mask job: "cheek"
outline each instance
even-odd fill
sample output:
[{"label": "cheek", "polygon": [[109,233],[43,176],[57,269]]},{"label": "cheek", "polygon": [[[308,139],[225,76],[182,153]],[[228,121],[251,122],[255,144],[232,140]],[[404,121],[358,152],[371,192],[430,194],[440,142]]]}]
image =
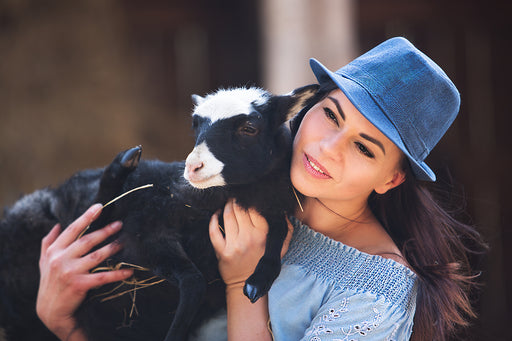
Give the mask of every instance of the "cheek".
[{"label": "cheek", "polygon": [[301,173],[302,162],[298,162],[300,161],[296,153],[293,153],[292,158],[290,172],[290,177],[293,185],[297,188],[298,185],[299,187],[302,180],[300,175]]},{"label": "cheek", "polygon": [[346,158],[345,161],[346,166],[339,170],[341,172],[338,174],[340,181],[339,185],[344,187],[344,191],[352,193],[367,192],[373,184],[375,176],[375,172],[367,165],[362,162],[356,158]]},{"label": "cheek", "polygon": [[313,110],[310,110],[305,116],[302,121],[300,125],[294,140],[294,145],[293,143],[294,151],[298,147],[300,148],[310,142],[315,141],[318,137],[319,133],[322,129],[320,123]]},{"label": "cheek", "polygon": [[389,181],[391,172],[389,168],[383,165],[370,164],[363,162],[358,163],[353,160],[353,164],[345,170],[345,175],[349,182],[346,187],[351,191],[369,194],[375,189],[380,187],[388,181]]},{"label": "cheek", "polygon": [[298,181],[303,177],[299,177],[299,176],[303,170],[303,163],[302,161],[304,152],[308,145],[310,145],[315,142],[316,138],[315,134],[313,134],[315,130],[313,129],[314,125],[311,119],[310,112],[304,118],[297,132],[293,141],[293,145],[291,167],[290,173],[293,181]]}]

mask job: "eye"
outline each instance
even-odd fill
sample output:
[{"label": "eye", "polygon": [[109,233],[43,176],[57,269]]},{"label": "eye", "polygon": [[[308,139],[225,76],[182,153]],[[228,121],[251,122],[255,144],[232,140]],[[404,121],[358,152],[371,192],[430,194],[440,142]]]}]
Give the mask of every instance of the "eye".
[{"label": "eye", "polygon": [[240,134],[248,136],[253,136],[257,134],[258,134],[259,130],[250,123],[248,122],[245,123],[245,124],[240,127],[239,126],[238,133]]},{"label": "eye", "polygon": [[332,121],[337,125],[339,125],[338,119],[337,118],[335,114],[330,108],[326,107],[324,107],[324,113],[327,118]]},{"label": "eye", "polygon": [[374,154],[363,144],[358,142],[356,142],[356,145],[359,151],[364,155],[370,158],[374,158]]}]

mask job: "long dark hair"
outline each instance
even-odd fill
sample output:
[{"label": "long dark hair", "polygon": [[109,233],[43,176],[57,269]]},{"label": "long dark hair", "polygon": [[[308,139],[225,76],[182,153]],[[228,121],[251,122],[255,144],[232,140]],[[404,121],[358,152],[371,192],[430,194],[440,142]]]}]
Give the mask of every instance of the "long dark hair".
[{"label": "long dark hair", "polygon": [[[373,213],[400,249],[405,258],[418,277],[418,293],[412,340],[446,340],[458,329],[468,326],[471,319],[476,317],[470,298],[473,289],[479,285],[478,274],[472,269],[470,260],[473,255],[482,254],[487,248],[476,229],[472,226],[456,219],[453,212],[440,204],[441,196],[434,196],[428,184],[417,181],[404,157],[403,167],[406,173],[406,180],[399,186],[381,195],[374,192],[369,199],[369,205]],[[439,193],[448,190],[439,188]]]},{"label": "long dark hair", "polygon": [[[406,176],[405,182],[382,195],[373,192],[368,201],[370,209],[397,245],[411,268],[418,275],[418,293],[412,340],[437,340],[444,341],[459,328],[467,326],[472,318],[477,317],[470,298],[473,288],[478,285],[478,276],[471,267],[470,256],[476,254],[482,254],[487,247],[474,227],[456,219],[450,210],[439,203],[439,199],[432,194],[427,184],[416,180],[407,160],[404,156],[402,166]],[[312,106],[324,98],[332,91],[339,88],[332,82],[322,83],[315,98],[292,120],[290,125],[293,136],[297,132],[303,117]]]}]

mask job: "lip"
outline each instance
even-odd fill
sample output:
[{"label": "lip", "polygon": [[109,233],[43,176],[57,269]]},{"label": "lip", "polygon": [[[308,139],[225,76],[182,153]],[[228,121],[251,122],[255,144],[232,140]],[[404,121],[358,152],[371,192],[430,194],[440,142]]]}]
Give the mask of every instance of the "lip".
[{"label": "lip", "polygon": [[[315,159],[309,155],[307,154],[303,154],[303,163],[306,170],[309,174],[316,178],[321,179],[330,179],[331,177],[326,169]],[[311,166],[310,162],[312,163],[321,170],[321,172]]]},{"label": "lip", "polygon": [[203,189],[211,187],[221,186],[225,186],[225,182],[221,174],[213,174],[215,175],[207,176],[194,176],[190,177],[190,175],[184,177],[193,187],[200,189]]},{"label": "lip", "polygon": [[205,174],[205,173],[200,171],[196,172],[185,170],[184,174],[184,178],[188,181],[193,185],[199,185],[207,182],[217,175],[218,174],[209,175]]}]

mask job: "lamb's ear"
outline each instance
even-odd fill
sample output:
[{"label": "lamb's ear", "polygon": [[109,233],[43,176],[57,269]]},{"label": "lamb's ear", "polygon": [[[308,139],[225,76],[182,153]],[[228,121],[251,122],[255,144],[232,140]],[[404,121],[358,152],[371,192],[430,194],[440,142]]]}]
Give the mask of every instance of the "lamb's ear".
[{"label": "lamb's ear", "polygon": [[197,106],[204,102],[205,98],[201,96],[196,94],[192,94],[191,96],[193,104]]},{"label": "lamb's ear", "polygon": [[270,114],[270,126],[277,129],[284,123],[299,113],[305,106],[309,106],[319,88],[319,84],[314,84],[299,88],[285,95],[276,96],[272,95],[270,97],[262,106]]},{"label": "lamb's ear", "polygon": [[309,104],[308,100],[312,99],[317,92],[319,88],[319,84],[311,84],[298,88],[294,90],[289,94],[284,96],[290,96],[294,100],[292,105],[287,112],[285,121],[289,120],[299,113],[305,106]]}]

